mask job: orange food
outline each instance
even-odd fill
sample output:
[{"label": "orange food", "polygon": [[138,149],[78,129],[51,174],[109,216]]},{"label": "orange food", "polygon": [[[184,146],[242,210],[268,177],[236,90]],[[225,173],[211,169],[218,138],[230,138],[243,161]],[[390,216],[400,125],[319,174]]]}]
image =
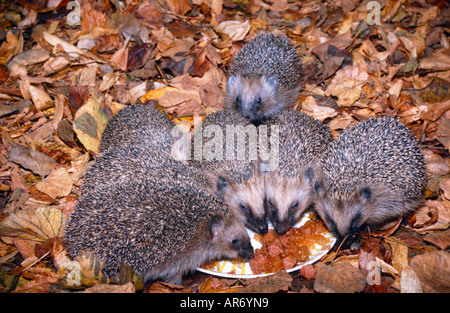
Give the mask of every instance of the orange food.
[{"label": "orange food", "polygon": [[292,228],[283,236],[278,235],[272,228],[268,233],[263,236],[259,235],[255,238],[261,242],[262,247],[255,250],[254,258],[249,261],[251,269],[254,274],[277,272],[284,269],[285,270],[295,267],[298,262],[303,262],[309,259],[311,249],[317,244],[323,246],[328,244],[329,240],[322,235],[327,232],[325,225],[320,221],[308,220],[305,224],[297,228]]}]

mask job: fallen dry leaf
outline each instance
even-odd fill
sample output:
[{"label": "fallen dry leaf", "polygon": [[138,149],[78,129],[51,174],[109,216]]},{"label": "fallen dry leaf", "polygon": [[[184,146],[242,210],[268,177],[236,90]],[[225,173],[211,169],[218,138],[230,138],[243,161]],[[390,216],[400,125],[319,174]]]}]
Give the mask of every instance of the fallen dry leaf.
[{"label": "fallen dry leaf", "polygon": [[346,262],[341,262],[329,266],[322,264],[318,264],[316,267],[317,271],[314,283],[314,290],[318,292],[331,293],[351,293],[363,291],[366,285],[366,278],[360,270]]},{"label": "fallen dry leaf", "polygon": [[55,199],[69,195],[69,194],[72,189],[73,182],[71,178],[66,169],[62,168],[57,168],[52,171],[46,178],[36,184],[36,189],[46,194]]},{"label": "fallen dry leaf", "polygon": [[43,242],[48,239],[59,237],[63,237],[63,231],[66,218],[64,214],[58,209],[51,207],[40,207],[21,210],[17,210],[11,214],[0,223],[0,236],[17,237],[22,239],[35,241],[39,242]]},{"label": "fallen dry leaf", "polygon": [[30,85],[29,88],[29,92],[32,100],[38,111],[42,111],[47,109],[53,106],[54,104],[52,100],[48,94],[43,90],[39,88]]},{"label": "fallen dry leaf", "polygon": [[433,252],[417,255],[411,259],[410,265],[420,279],[422,290],[425,292],[443,292],[447,293],[450,292],[450,253],[443,251],[437,251]]},{"label": "fallen dry leaf", "polygon": [[[448,151],[450,151],[450,110],[448,110],[441,119],[438,128],[436,132],[437,139],[441,142]],[[450,102],[450,99],[449,101],[446,102]]]},{"label": "fallen dry leaf", "polygon": [[216,28],[217,33],[221,33],[225,34],[229,36],[231,40],[235,41],[239,41],[243,40],[249,31],[250,29],[250,24],[248,20],[244,21],[246,22],[234,21],[227,21],[220,23]]},{"label": "fallen dry leaf", "polygon": [[401,293],[422,293],[422,289],[420,285],[420,281],[418,276],[410,266],[405,266],[407,267],[404,267],[401,273],[400,284],[400,289]]},{"label": "fallen dry leaf", "polygon": [[97,284],[84,290],[83,292],[86,293],[133,293],[137,292],[132,282],[128,282],[128,283],[121,285],[99,284]]},{"label": "fallen dry leaf", "polygon": [[401,273],[404,267],[408,266],[408,249],[407,245],[405,245],[403,241],[394,237],[389,237],[384,240],[391,246],[392,256],[392,266],[396,269],[398,273]]},{"label": "fallen dry leaf", "polygon": [[419,68],[423,69],[434,70],[450,70],[450,48],[447,48],[439,50],[430,56],[422,59],[419,65]]},{"label": "fallen dry leaf", "polygon": [[255,278],[250,285],[238,291],[241,293],[256,293],[254,292],[263,293],[272,293],[282,291],[287,291],[292,283],[292,278],[285,270],[278,272],[273,275]]},{"label": "fallen dry leaf", "polygon": [[52,170],[56,165],[55,160],[48,156],[42,153],[26,147],[17,144],[13,144],[13,146],[9,152],[8,156],[10,160],[14,162],[19,164],[25,168],[30,170],[34,173],[43,177],[47,176]]},{"label": "fallen dry leaf", "polygon": [[97,152],[98,150],[102,134],[107,122],[109,119],[108,115],[103,111],[100,105],[99,100],[94,98],[90,98],[77,112],[75,116],[74,121],[73,128],[79,140],[80,140],[87,150]]}]

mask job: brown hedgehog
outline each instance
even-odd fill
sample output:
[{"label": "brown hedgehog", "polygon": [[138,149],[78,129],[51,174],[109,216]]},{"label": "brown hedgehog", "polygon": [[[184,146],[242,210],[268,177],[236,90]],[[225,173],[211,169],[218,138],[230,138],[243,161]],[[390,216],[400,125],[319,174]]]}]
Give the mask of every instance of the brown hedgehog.
[{"label": "brown hedgehog", "polygon": [[280,110],[294,105],[301,90],[302,65],[301,60],[286,36],[277,36],[269,32],[268,34],[260,34],[243,47],[240,52],[236,54],[230,66],[230,72],[225,99],[226,107],[235,109],[242,115],[257,125],[277,114]]},{"label": "brown hedgehog", "polygon": [[209,261],[222,258],[237,258],[250,259],[254,254],[247,231],[241,221],[230,211],[225,203],[201,187],[203,183],[197,182],[201,174],[197,170],[160,153],[155,154],[145,146],[143,141],[137,144],[108,150],[89,168],[79,201],[66,226],[64,243],[70,256],[74,257],[83,250],[90,251],[104,262],[104,269],[107,275],[117,274],[120,262],[127,264],[147,281],[162,279],[169,282],[180,284],[182,275]]},{"label": "brown hedgehog", "polygon": [[423,201],[422,196],[426,182],[426,174],[424,158],[417,141],[413,134],[403,125],[393,118],[374,118],[367,120],[345,130],[330,144],[321,161],[323,177],[315,183],[315,189],[317,196],[315,203],[316,210],[327,226],[331,230],[341,239],[350,234],[355,234],[367,225],[372,229],[382,225],[386,222],[407,214],[420,207]]},{"label": "brown hedgehog", "polygon": [[289,109],[284,109],[272,119],[266,122],[267,125],[279,125],[279,165],[276,170],[267,172],[265,176],[265,203],[269,218],[276,231],[282,235],[294,225],[305,211],[312,206],[313,194],[312,188],[317,171],[317,163],[321,155],[332,140],[332,135],[328,128],[319,121],[303,113]]}]

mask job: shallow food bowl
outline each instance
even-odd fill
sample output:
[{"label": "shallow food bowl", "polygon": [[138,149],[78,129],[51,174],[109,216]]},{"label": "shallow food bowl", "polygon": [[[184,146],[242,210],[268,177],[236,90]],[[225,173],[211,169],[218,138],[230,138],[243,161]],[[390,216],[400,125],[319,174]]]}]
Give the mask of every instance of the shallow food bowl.
[{"label": "shallow food bowl", "polygon": [[[272,275],[275,273],[268,273],[254,274],[251,269],[249,262],[245,262],[234,260],[221,260],[203,266],[197,269],[199,271],[207,274],[229,278],[253,278]],[[310,249],[310,256],[308,260],[303,262],[299,262],[292,268],[286,270],[288,273],[299,270],[302,266],[314,263],[320,259],[329,252],[337,240],[330,232],[327,231],[321,234],[330,242],[324,246],[316,244],[314,249]],[[247,230],[251,239],[251,244],[255,250],[261,248],[262,244],[257,240],[255,239],[256,233],[248,229]],[[314,215],[308,212],[303,215],[302,219],[293,227],[299,227],[306,223]],[[269,229],[273,227],[269,223]]]}]

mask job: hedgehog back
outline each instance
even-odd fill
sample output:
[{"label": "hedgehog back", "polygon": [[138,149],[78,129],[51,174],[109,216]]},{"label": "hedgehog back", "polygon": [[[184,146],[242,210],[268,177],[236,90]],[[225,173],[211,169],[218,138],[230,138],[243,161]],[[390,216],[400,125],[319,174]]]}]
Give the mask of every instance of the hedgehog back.
[{"label": "hedgehog back", "polygon": [[332,135],[328,127],[317,120],[301,112],[290,109],[285,109],[265,124],[270,128],[273,125],[279,125],[279,166],[277,170],[277,175],[284,176],[289,176],[298,175],[305,167],[318,161],[333,139]]},{"label": "hedgehog back", "polygon": [[[226,129],[227,125],[249,127],[256,127],[245,118],[232,109],[225,109],[209,115],[203,120],[202,125],[203,128],[211,125],[217,125],[221,130],[223,134],[223,155],[222,160],[195,160],[191,163],[196,167],[204,171],[217,174],[225,174],[233,180],[238,183],[244,182],[254,176],[255,168],[255,161],[250,160],[249,149],[256,149],[256,146],[251,146],[257,143],[255,142],[250,142],[250,138],[246,136],[245,139],[245,147],[246,151],[244,160],[227,160],[226,155],[226,138],[227,140]],[[233,142],[234,152],[234,157],[237,157],[237,143],[238,139],[236,135]],[[203,137],[202,145],[204,145],[212,138]]]},{"label": "hedgehog back", "polygon": [[[108,180],[100,187],[90,181],[83,185],[79,202],[66,227],[65,244],[70,255],[75,256],[83,249],[91,252],[100,257],[105,263],[105,270],[108,275],[117,273],[119,262],[126,263],[139,273],[144,274],[152,267],[164,262],[182,252],[187,248],[188,243],[205,230],[210,217],[215,213],[228,214],[228,209],[224,203],[196,184],[197,173],[167,163],[163,171],[160,166],[149,166],[144,173],[125,175],[123,183]],[[108,162],[98,159],[98,171],[107,170]],[[128,157],[129,165],[133,162],[133,157]],[[127,149],[121,148],[124,157]]]},{"label": "hedgehog back", "polygon": [[276,36],[271,33],[267,34],[260,34],[243,47],[240,52],[236,54],[230,66],[230,75],[241,75],[245,78],[255,79],[262,76],[271,77],[275,77],[280,85],[288,89],[297,87],[302,75],[301,60],[286,36]]},{"label": "hedgehog back", "polygon": [[168,152],[174,141],[171,135],[171,130],[175,125],[169,118],[157,109],[156,105],[152,104],[140,104],[126,107],[121,110],[109,120],[103,132],[99,150],[102,153],[110,149],[122,146],[135,144],[143,139],[146,139],[145,145],[150,149],[164,149]]},{"label": "hedgehog back", "polygon": [[348,196],[358,187],[366,183],[373,183],[382,185],[403,193],[406,198],[414,199],[421,197],[425,184],[426,175],[424,158],[417,141],[411,131],[394,119],[385,117],[381,118],[374,117],[369,119],[343,131],[330,145],[321,162],[324,175],[328,182],[328,190],[337,198],[344,198]]}]

